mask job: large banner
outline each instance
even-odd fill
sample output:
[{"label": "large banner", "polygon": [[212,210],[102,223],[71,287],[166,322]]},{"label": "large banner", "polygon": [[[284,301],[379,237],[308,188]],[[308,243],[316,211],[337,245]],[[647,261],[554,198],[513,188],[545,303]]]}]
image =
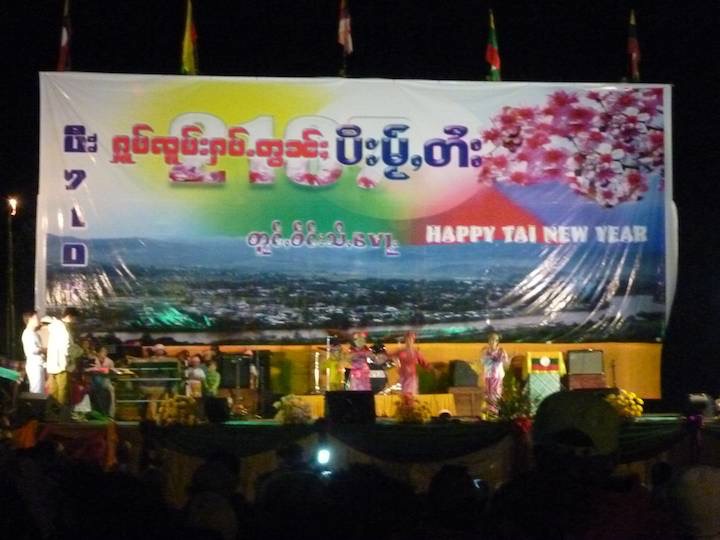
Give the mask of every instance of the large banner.
[{"label": "large banner", "polygon": [[388,337],[412,326],[426,339],[478,340],[492,328],[517,341],[653,341],[662,339],[674,276],[669,117],[670,87],[658,85],[610,86],[597,85],[330,79],[264,79],[60,73],[41,73],[41,153],[36,290],[39,306],[55,313],[68,304],[83,309],[85,330],[135,336],[145,333],[194,340],[289,342],[316,340],[332,329],[360,329]]}]

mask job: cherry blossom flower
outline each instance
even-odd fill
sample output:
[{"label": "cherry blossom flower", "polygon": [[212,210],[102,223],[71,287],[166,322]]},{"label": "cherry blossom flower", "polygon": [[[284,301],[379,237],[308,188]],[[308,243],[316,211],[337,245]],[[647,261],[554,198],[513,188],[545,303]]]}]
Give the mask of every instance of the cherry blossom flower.
[{"label": "cherry blossom flower", "polygon": [[565,182],[578,194],[589,198],[606,207],[640,199],[649,190],[649,177],[658,176],[661,190],[664,170],[663,91],[658,88],[629,88],[620,90],[560,91],[552,93],[544,107],[504,107],[492,121],[492,127],[482,132],[482,138],[488,144],[477,179],[483,183],[504,182],[527,185],[543,182]]}]

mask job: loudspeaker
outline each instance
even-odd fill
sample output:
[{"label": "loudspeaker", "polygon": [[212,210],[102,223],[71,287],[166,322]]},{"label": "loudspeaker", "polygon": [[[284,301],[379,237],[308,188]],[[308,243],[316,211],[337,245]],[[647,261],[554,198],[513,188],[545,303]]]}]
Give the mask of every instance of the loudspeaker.
[{"label": "loudspeaker", "polygon": [[272,352],[269,350],[255,350],[253,354],[251,361],[257,368],[258,376],[258,389],[262,392],[269,392],[272,390],[271,385],[271,364]]},{"label": "loudspeaker", "polygon": [[24,392],[19,395],[15,417],[16,422],[23,423],[32,420],[54,422],[69,421],[71,417],[70,408],[62,405],[54,397],[41,394],[37,394],[28,392]]},{"label": "loudspeaker", "polygon": [[271,378],[270,377],[271,351],[267,350],[258,350],[252,352],[252,356],[246,355],[230,355],[222,354],[218,362],[218,369],[221,379],[220,388],[250,388],[250,381],[251,365],[256,366],[258,377],[258,389],[269,391]]},{"label": "loudspeaker", "polygon": [[334,423],[341,424],[362,424],[373,423],[376,417],[374,397],[372,391],[329,391],[325,393],[325,417]]},{"label": "loudspeaker", "polygon": [[249,368],[250,362],[249,357],[240,355],[230,355],[222,354],[218,361],[218,371],[220,374],[220,388],[249,388]]},{"label": "loudspeaker", "polygon": [[207,419],[210,423],[222,423],[228,421],[230,418],[230,409],[226,398],[218,397],[205,397],[203,400],[204,411]]},{"label": "loudspeaker", "polygon": [[591,350],[578,350],[568,351],[567,356],[568,363],[567,370],[569,375],[590,374],[604,374],[603,359],[603,351],[599,350]]},{"label": "loudspeaker", "polygon": [[451,386],[456,387],[478,387],[478,375],[466,361],[460,360],[452,360],[449,365],[450,376],[451,382]]}]

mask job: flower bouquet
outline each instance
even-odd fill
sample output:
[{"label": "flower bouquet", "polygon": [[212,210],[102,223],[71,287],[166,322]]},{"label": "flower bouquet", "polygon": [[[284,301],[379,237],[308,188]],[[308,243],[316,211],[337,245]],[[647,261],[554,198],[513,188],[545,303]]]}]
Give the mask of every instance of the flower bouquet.
[{"label": "flower bouquet", "polygon": [[419,424],[429,422],[432,416],[431,412],[427,404],[421,402],[411,394],[403,394],[397,403],[394,418],[401,423],[410,423]]},{"label": "flower bouquet", "polygon": [[311,422],[311,411],[309,405],[297,396],[291,394],[284,396],[278,401],[272,404],[277,411],[275,419],[284,424],[303,424]]},{"label": "flower bouquet", "polygon": [[[497,403],[497,412],[494,419],[505,421],[512,421],[516,422],[521,419],[520,425],[533,416],[533,403],[530,397],[528,388],[521,383],[511,372],[505,375],[503,382],[503,392]],[[487,419],[493,419],[491,414],[487,414]]]},{"label": "flower bouquet", "polygon": [[642,415],[644,402],[641,398],[637,397],[635,393],[620,389],[618,393],[608,394],[605,398],[615,409],[621,417],[628,418],[638,417]]},{"label": "flower bouquet", "polygon": [[199,423],[198,407],[198,403],[194,398],[185,396],[172,396],[163,400],[159,405],[156,417],[157,423],[162,426],[177,425],[187,425],[191,426]]}]

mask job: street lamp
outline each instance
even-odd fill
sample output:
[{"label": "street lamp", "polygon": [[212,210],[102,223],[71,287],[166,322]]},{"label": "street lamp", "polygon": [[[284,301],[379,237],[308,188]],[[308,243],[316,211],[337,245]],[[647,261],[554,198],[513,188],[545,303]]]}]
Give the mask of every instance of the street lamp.
[{"label": "street lamp", "polygon": [[17,214],[19,201],[16,197],[10,196],[7,200],[9,210],[8,215],[7,239],[8,245],[7,286],[7,304],[6,337],[6,351],[10,359],[14,360],[16,351],[15,345],[16,341],[16,316],[15,305],[14,282],[14,250],[12,228],[13,219]]}]

